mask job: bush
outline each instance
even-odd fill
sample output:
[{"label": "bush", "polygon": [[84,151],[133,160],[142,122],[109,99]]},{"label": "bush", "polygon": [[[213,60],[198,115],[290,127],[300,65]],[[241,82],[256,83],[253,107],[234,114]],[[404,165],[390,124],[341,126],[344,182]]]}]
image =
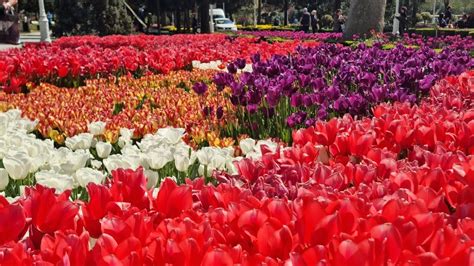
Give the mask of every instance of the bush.
[{"label": "bush", "polygon": [[[53,29],[54,36],[80,35],[87,34],[94,34],[95,32],[94,27],[92,27],[91,22],[94,16],[91,5],[88,1],[66,0],[58,1],[55,7],[54,11],[56,15],[55,21],[55,25]],[[72,9],[75,12],[71,12]]]},{"label": "bush", "polygon": [[426,37],[447,36],[459,35],[460,37],[474,36],[474,31],[471,29],[454,29],[444,28],[440,29],[430,28],[418,28],[416,29],[411,29],[410,28],[409,33],[413,33],[421,35]]},{"label": "bush", "polygon": [[321,19],[321,23],[323,28],[331,28],[333,23],[333,17],[331,15],[328,14],[324,15]]},{"label": "bush", "polygon": [[251,25],[249,26],[245,26],[237,24],[237,26],[238,30],[247,31],[292,31],[300,29],[296,26],[289,26],[291,25],[285,26],[275,26],[268,24],[260,24],[255,26]]},{"label": "bush", "polygon": [[58,2],[55,6],[56,20],[56,24],[53,30],[56,36],[94,34],[106,35],[115,34],[128,34],[133,32],[133,28],[132,19],[122,1],[118,0],[63,0]]},{"label": "bush", "polygon": [[133,28],[132,19],[122,1],[118,0],[108,0],[108,4],[101,14],[103,23],[98,29],[100,35],[125,34],[129,34],[133,32]]},{"label": "bush", "polygon": [[422,12],[421,15],[422,19],[425,25],[426,24],[430,21],[432,17],[430,13],[428,12]]},{"label": "bush", "polygon": [[415,19],[416,17],[416,21],[417,23],[423,21],[423,16],[419,13],[417,13]]}]

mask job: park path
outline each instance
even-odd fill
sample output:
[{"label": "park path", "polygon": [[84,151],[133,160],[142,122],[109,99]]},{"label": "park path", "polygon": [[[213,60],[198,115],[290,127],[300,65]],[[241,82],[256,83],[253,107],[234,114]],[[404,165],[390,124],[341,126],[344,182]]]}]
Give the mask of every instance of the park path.
[{"label": "park path", "polygon": [[[34,32],[28,33],[21,33],[20,38],[20,42],[23,43],[40,42],[40,32],[38,31]],[[12,48],[20,48],[23,46],[21,45],[16,45],[4,44],[0,43],[0,51]]]}]

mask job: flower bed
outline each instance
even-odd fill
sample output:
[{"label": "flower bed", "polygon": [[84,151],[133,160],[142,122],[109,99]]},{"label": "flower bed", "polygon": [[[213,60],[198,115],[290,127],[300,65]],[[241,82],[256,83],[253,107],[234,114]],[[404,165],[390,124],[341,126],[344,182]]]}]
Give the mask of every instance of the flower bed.
[{"label": "flower bed", "polygon": [[[406,103],[384,104],[375,107],[374,118],[355,120],[349,115],[294,132],[294,147],[273,149],[261,145],[261,159],[244,159],[235,164],[240,174],[215,173],[215,178],[222,183],[217,186],[207,186],[204,179],[188,180],[184,186],[166,178],[158,191],[147,190],[147,181],[142,171],[118,170],[113,173],[113,178],[102,185],[92,184],[87,185],[89,201],[69,201],[69,192],[58,194],[39,185],[25,190],[25,194],[13,204],[0,197],[0,255],[0,264],[65,263],[78,265],[108,263],[132,265],[176,264],[185,265],[279,264],[314,265],[323,261],[332,265],[375,265],[387,263],[402,264],[409,263],[422,264],[469,265],[474,236],[472,185],[473,170],[473,103],[474,71],[440,81],[432,90],[429,98],[416,107]],[[245,152],[254,147],[252,141],[246,140],[240,144]]]},{"label": "flower bed", "polygon": [[[0,89],[9,92],[21,92],[27,82],[48,82],[53,84],[71,87],[76,87],[84,83],[85,79],[113,76],[120,76],[128,73],[137,76],[149,73],[167,73],[172,70],[178,70],[190,65],[195,60],[206,62],[220,60],[225,62],[241,57],[247,58],[258,51],[265,59],[274,54],[287,54],[303,43],[299,41],[291,41],[271,44],[259,41],[254,38],[229,38],[223,34],[208,35],[146,36],[142,35],[130,36],[111,36],[102,38],[90,36],[61,38],[50,45],[29,45],[22,49],[13,49],[0,53]],[[316,45],[315,41],[311,43],[307,42],[303,45]]]},{"label": "flower bed", "polygon": [[[266,61],[256,56],[253,59],[252,73],[244,73],[238,76],[220,73],[213,79],[217,85],[230,87],[232,91],[231,101],[237,108],[237,117],[241,120],[241,131],[257,138],[278,137],[287,142],[290,141],[290,128],[295,128],[313,125],[317,119],[324,119],[349,113],[353,115],[369,115],[373,106],[384,101],[416,102],[427,93],[435,81],[449,75],[456,75],[467,69],[474,67],[474,60],[465,49],[446,49],[439,53],[427,47],[416,49],[400,45],[390,50],[383,50],[380,43],[370,47],[361,44],[356,48],[342,47],[327,43],[314,48],[302,48],[293,56],[275,56]],[[241,61],[229,64],[228,69],[230,73],[236,73],[237,68],[243,68]]]},{"label": "flower bed", "polygon": [[315,40],[323,42],[328,40],[335,41],[342,39],[342,33],[306,33],[302,31],[242,31],[237,34],[244,36],[250,36],[267,38],[271,39],[276,38],[280,39],[301,40]]},{"label": "flower bed", "polygon": [[205,97],[199,97],[192,92],[193,83],[199,81],[209,81],[216,72],[212,71],[193,70],[173,72],[167,75],[152,75],[137,79],[126,77],[118,79],[105,79],[88,81],[86,85],[75,89],[59,88],[53,85],[45,84],[35,88],[28,94],[7,94],[0,91],[0,105],[3,109],[18,108],[22,110],[24,116],[33,120],[38,119],[38,131],[44,138],[51,138],[60,144],[64,143],[64,138],[87,132],[89,123],[96,121],[106,122],[106,130],[103,135],[105,139],[112,143],[116,143],[120,128],[134,129],[134,138],[140,138],[149,133],[154,133],[157,129],[170,126],[174,127],[185,128],[194,144],[200,144],[204,141],[211,143],[218,140],[221,131],[228,124],[232,124],[235,119],[232,111],[233,107],[227,99],[211,85]]}]

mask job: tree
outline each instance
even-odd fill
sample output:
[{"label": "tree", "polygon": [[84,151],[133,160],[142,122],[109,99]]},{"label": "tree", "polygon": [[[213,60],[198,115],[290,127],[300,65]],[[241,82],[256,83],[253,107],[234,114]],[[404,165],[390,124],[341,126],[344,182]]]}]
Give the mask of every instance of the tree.
[{"label": "tree", "polygon": [[[55,20],[55,27],[53,27],[53,31],[55,36],[75,35],[80,34],[88,34],[95,33],[95,29],[91,23],[96,19],[92,11],[92,5],[90,1],[84,0],[80,1],[74,0],[56,0],[54,7],[54,11],[56,15]],[[71,12],[72,9],[75,12]]]},{"label": "tree", "polygon": [[209,0],[203,0],[199,1],[201,2],[199,7],[201,19],[201,33],[208,33],[210,32],[209,21],[210,21],[209,6],[210,3]]},{"label": "tree", "polygon": [[450,4],[450,0],[443,0],[445,9],[447,9],[447,8]]},{"label": "tree", "polygon": [[133,26],[132,19],[122,1],[123,0],[108,0],[104,10],[100,13],[100,19],[103,24],[98,27],[98,31],[100,35],[121,34],[129,34],[133,32]]},{"label": "tree", "polygon": [[369,36],[372,31],[379,32],[383,32],[384,22],[384,16],[386,5],[386,0],[352,0],[350,6],[349,15],[344,32],[344,39],[350,39],[354,34],[361,35],[365,35]]}]

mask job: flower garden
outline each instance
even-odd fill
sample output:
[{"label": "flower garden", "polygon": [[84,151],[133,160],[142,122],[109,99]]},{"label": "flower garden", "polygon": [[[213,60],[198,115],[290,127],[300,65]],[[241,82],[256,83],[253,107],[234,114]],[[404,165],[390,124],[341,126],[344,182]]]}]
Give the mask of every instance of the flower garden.
[{"label": "flower garden", "polygon": [[446,37],[425,39],[413,35],[397,41],[384,37],[350,43],[333,43],[340,36],[281,32],[248,32],[234,36],[219,34],[207,35],[76,37],[61,38],[49,45],[32,45],[0,53],[0,265],[412,265],[471,265],[474,258],[474,43],[472,38]]}]

